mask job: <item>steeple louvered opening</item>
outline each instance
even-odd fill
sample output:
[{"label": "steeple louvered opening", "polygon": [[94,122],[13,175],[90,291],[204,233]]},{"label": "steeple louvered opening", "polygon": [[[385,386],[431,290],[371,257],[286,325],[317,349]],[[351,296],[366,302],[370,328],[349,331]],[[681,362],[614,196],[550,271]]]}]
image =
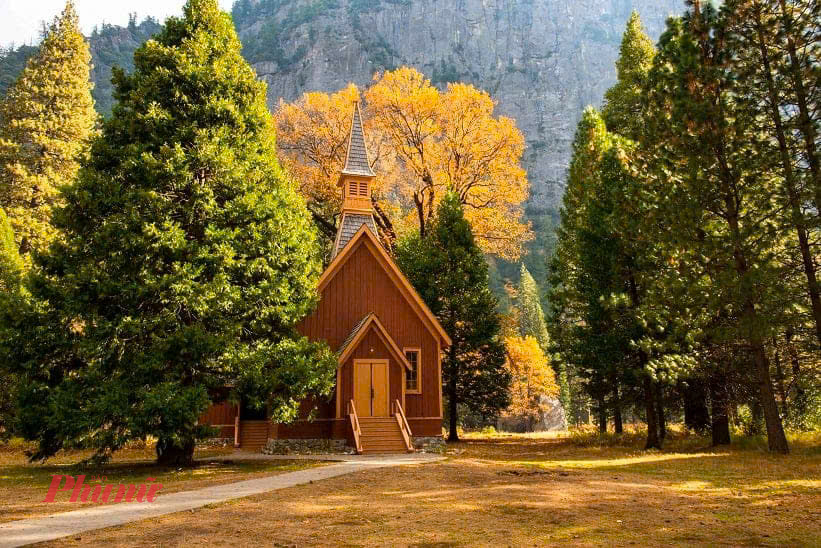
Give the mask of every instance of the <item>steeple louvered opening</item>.
[{"label": "steeple louvered opening", "polygon": [[342,216],[334,248],[333,256],[337,255],[357,232],[364,224],[377,235],[376,224],[373,217],[372,194],[372,180],[375,176],[370,164],[370,158],[367,147],[360,109],[358,103],[354,105],[345,166],[340,175],[339,184],[342,190]]}]

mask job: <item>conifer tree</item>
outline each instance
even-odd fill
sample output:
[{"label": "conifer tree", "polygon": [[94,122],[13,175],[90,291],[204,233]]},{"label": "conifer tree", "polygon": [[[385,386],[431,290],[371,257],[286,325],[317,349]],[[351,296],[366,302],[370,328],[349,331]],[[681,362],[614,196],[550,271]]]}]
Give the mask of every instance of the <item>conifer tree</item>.
[{"label": "conifer tree", "polygon": [[635,141],[641,136],[642,127],[643,89],[655,55],[655,47],[645,31],[638,12],[633,11],[628,21],[621,43],[619,56],[616,63],[617,73],[617,83],[606,92],[602,115],[609,131],[616,133]]},{"label": "conifer tree", "polygon": [[115,73],[117,103],[75,185],[66,190],[66,206],[56,211],[55,222],[66,236],[41,257],[31,285],[39,305],[22,326],[12,352],[2,356],[5,363],[17,364],[23,380],[20,392],[21,433],[41,444],[35,457],[46,458],[61,448],[82,445],[95,447],[103,458],[130,440],[156,436],[160,463],[191,463],[195,441],[210,433],[197,419],[209,407],[211,389],[228,386],[247,391],[256,403],[268,405],[275,420],[294,419],[300,401],[308,395],[328,393],[333,385],[336,360],[324,344],[313,344],[295,334],[294,325],[313,308],[319,268],[317,236],[306,207],[276,161],[273,120],[266,106],[266,88],[245,61],[230,17],[219,10],[216,0],[188,0],[182,18],[171,17],[161,32],[136,51],[134,74]]},{"label": "conifer tree", "polygon": [[477,245],[457,194],[450,192],[440,203],[435,222],[424,239],[416,236],[403,241],[397,249],[397,262],[452,339],[452,345],[446,350],[442,365],[444,392],[447,399],[449,424],[449,441],[458,441],[459,407],[463,406],[475,413],[490,419],[510,404],[510,375],[505,366],[505,349],[501,336],[501,323],[496,310],[497,302],[489,288],[488,267],[484,255]]},{"label": "conifer tree", "polygon": [[[23,262],[19,255],[12,228],[2,208],[0,208],[0,340],[4,341],[12,338],[7,331],[5,318],[13,314],[16,307],[22,297],[21,291],[21,275],[23,271]],[[7,437],[11,431],[13,418],[15,377],[9,369],[0,365],[0,439]]]},{"label": "conifer tree", "polygon": [[[674,265],[671,279],[685,279],[686,297],[692,310],[729,311],[730,316],[709,333],[718,343],[735,340],[748,346],[766,423],[770,450],[787,453],[788,446],[773,392],[769,358],[765,345],[779,324],[784,310],[783,269],[773,259],[775,250],[783,246],[779,231],[772,230],[774,179],[766,167],[769,160],[765,149],[758,146],[758,136],[754,129],[754,115],[732,94],[734,75],[729,64],[734,56],[727,48],[727,23],[711,5],[692,0],[686,16],[669,20],[649,80],[645,131],[642,137],[642,153],[648,160],[646,171],[654,181],[647,194],[655,210],[660,212],[668,226],[656,234],[668,265]],[[709,280],[709,290],[705,290],[703,280]]]},{"label": "conifer tree", "polygon": [[73,2],[69,0],[62,13],[49,28],[37,53],[31,59],[0,105],[0,206],[5,208],[14,229],[19,250],[28,264],[30,251],[44,251],[57,232],[51,223],[52,208],[61,203],[60,188],[73,183],[79,167],[78,158],[87,150],[91,134],[97,119],[91,94],[89,47],[81,32]]}]

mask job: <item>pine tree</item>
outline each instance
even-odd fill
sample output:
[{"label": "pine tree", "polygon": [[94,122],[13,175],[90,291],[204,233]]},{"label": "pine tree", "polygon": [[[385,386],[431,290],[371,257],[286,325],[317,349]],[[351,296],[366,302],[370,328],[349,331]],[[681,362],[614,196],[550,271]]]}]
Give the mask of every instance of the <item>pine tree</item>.
[{"label": "pine tree", "polygon": [[815,328],[817,342],[821,345],[821,286],[818,279],[816,253],[812,246],[812,231],[821,228],[818,210],[808,206],[812,201],[812,172],[803,177],[804,166],[812,167],[812,163],[804,160],[809,157],[800,153],[803,144],[791,136],[791,127],[795,123],[788,117],[795,102],[791,79],[784,76],[790,69],[791,59],[781,52],[790,48],[784,43],[784,19],[771,9],[771,3],[763,0],[728,0],[724,7],[729,27],[730,47],[735,53],[734,70],[740,74],[734,81],[736,95],[755,116],[755,125],[761,133],[770,137],[761,141],[758,146],[769,149],[768,157],[772,160],[768,170],[780,174],[782,189],[777,195],[789,213],[781,217],[785,230],[794,232],[805,281],[806,292]]},{"label": "pine tree", "polygon": [[[0,340],[4,341],[12,338],[6,330],[8,323],[5,319],[13,316],[17,305],[22,297],[21,291],[21,275],[23,271],[23,262],[19,255],[12,228],[4,211],[0,207]],[[0,366],[0,440],[10,435],[13,419],[15,377],[8,368]]]},{"label": "pine tree", "polygon": [[474,238],[457,195],[449,192],[439,206],[435,222],[425,238],[410,237],[397,247],[397,262],[450,336],[454,343],[446,350],[442,365],[444,391],[447,399],[449,420],[449,441],[458,441],[459,407],[463,406],[475,413],[491,419],[510,404],[508,389],[511,381],[509,372],[505,368],[505,350],[501,335],[501,323],[496,310],[497,302],[489,287],[487,263]]},{"label": "pine tree", "polygon": [[57,234],[50,221],[52,208],[61,203],[60,188],[73,183],[79,167],[78,159],[86,151],[97,117],[91,95],[89,46],[82,35],[73,2],[69,0],[61,16],[50,26],[36,55],[31,58],[18,80],[9,90],[0,107],[0,206],[5,208],[16,234],[18,247],[26,262],[30,263],[30,251],[44,251]]},{"label": "pine tree", "polygon": [[619,134],[632,140],[638,140],[642,130],[641,116],[643,105],[643,89],[655,55],[655,47],[645,31],[638,12],[633,11],[629,19],[621,42],[619,58],[616,63],[617,75],[617,83],[606,92],[602,115],[609,131]]},{"label": "pine tree", "polygon": [[336,360],[324,344],[315,344],[297,336],[294,327],[313,307],[319,270],[317,235],[305,206],[276,161],[273,120],[266,106],[266,89],[240,54],[241,46],[229,16],[219,10],[216,0],[188,0],[182,18],[170,17],[161,33],[136,51],[134,75],[115,73],[116,105],[75,185],[66,191],[66,206],[56,211],[55,221],[66,237],[40,259],[31,285],[40,305],[20,330],[14,353],[2,356],[6,363],[18,364],[23,380],[20,393],[21,433],[41,443],[36,457],[45,458],[62,448],[82,444],[96,448],[102,458],[134,438],[157,437],[158,460],[163,463],[190,463],[195,441],[211,433],[196,421],[210,404],[210,390],[228,385],[248,393],[253,402],[267,403],[275,420],[294,419],[300,401],[309,394],[327,394],[333,386]]},{"label": "pine tree", "polygon": [[665,263],[673,266],[671,279],[687,279],[685,297],[691,310],[720,311],[729,315],[717,326],[705,325],[716,343],[736,341],[748,347],[766,421],[770,450],[786,453],[789,449],[773,393],[769,358],[765,344],[779,325],[784,308],[783,269],[774,261],[775,251],[784,245],[778,230],[772,230],[774,178],[767,168],[767,149],[758,146],[758,136],[754,128],[754,115],[732,95],[734,75],[729,65],[734,56],[728,49],[726,22],[713,7],[694,0],[684,18],[669,20],[649,79],[645,131],[642,137],[642,153],[649,160],[645,170],[655,183],[647,195],[668,226],[656,231],[664,249]]},{"label": "pine tree", "polygon": [[[542,351],[547,355],[550,348],[549,336],[540,297],[539,287],[523,262],[520,272],[520,281],[517,294],[518,322],[521,337],[533,337],[538,343]],[[563,368],[556,363],[552,363],[556,380],[560,389],[559,396],[562,406],[569,415],[570,409],[570,397],[566,374]]]}]

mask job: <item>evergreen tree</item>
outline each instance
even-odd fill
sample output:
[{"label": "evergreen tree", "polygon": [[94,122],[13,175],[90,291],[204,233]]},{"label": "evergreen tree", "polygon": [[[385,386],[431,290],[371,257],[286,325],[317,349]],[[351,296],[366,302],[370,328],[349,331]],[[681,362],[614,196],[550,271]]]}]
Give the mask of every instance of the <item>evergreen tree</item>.
[{"label": "evergreen tree", "polygon": [[336,360],[324,344],[313,344],[295,334],[294,325],[313,308],[319,269],[317,236],[305,206],[277,163],[272,118],[266,106],[266,89],[240,54],[241,46],[229,16],[219,10],[216,0],[188,0],[182,18],[170,17],[161,33],[136,51],[134,75],[115,73],[116,105],[75,184],[66,191],[66,206],[56,211],[55,222],[66,236],[41,257],[31,285],[38,304],[18,329],[17,341],[2,356],[5,363],[17,364],[23,380],[20,395],[20,432],[41,444],[35,457],[44,458],[67,446],[93,446],[103,458],[130,440],[156,436],[158,460],[163,463],[190,463],[195,441],[211,433],[196,420],[210,406],[210,390],[229,385],[249,392],[253,402],[267,403],[275,420],[294,419],[300,401],[309,394],[327,394],[333,386]]},{"label": "evergreen tree", "polygon": [[61,15],[49,28],[37,53],[29,60],[25,69],[0,105],[0,206],[5,208],[15,231],[18,247],[27,263],[31,250],[44,251],[57,233],[51,222],[52,208],[61,202],[60,188],[73,183],[79,167],[78,159],[86,151],[96,120],[91,92],[89,47],[81,32],[73,2],[69,1]]},{"label": "evergreen tree", "polygon": [[501,323],[496,311],[497,302],[488,286],[488,267],[483,254],[476,243],[457,195],[450,192],[440,203],[435,222],[425,238],[412,237],[402,242],[397,249],[397,261],[400,266],[452,339],[452,345],[446,350],[442,365],[444,391],[447,399],[449,422],[449,441],[458,441],[459,407],[464,406],[472,412],[490,419],[510,404],[509,389],[511,378],[505,367],[505,350],[501,335]]},{"label": "evergreen tree", "polygon": [[[794,233],[796,246],[800,254],[806,295],[808,299],[817,342],[821,345],[821,286],[818,279],[816,253],[812,245],[812,232],[821,229],[819,210],[812,208],[812,163],[805,160],[808,156],[802,153],[802,141],[793,137],[791,129],[795,124],[790,118],[791,106],[797,103],[791,79],[783,75],[789,72],[790,57],[781,53],[790,48],[784,42],[784,19],[771,9],[771,3],[764,0],[728,0],[723,7],[728,21],[729,46],[735,53],[734,70],[739,76],[734,79],[735,94],[749,111],[754,114],[754,124],[757,130],[769,137],[760,141],[758,146],[769,150],[767,156],[771,161],[766,170],[779,174],[781,188],[777,195],[789,214],[780,216],[783,229]],[[810,167],[810,173],[804,174],[805,166]]]},{"label": "evergreen tree", "polygon": [[[541,303],[539,287],[527,268],[523,263],[520,270],[520,281],[517,294],[518,322],[521,337],[533,337],[538,343],[542,351],[547,355],[550,345],[547,327]],[[559,389],[559,397],[563,407],[568,415],[570,410],[570,397],[566,374],[563,368],[556,363],[551,363]]]},{"label": "evergreen tree", "polygon": [[621,42],[619,58],[616,63],[617,83],[606,92],[602,115],[609,131],[616,133],[635,141],[641,136],[642,127],[643,89],[655,55],[655,47],[645,31],[638,12],[633,11],[629,19]]},{"label": "evergreen tree", "polygon": [[[21,292],[21,275],[23,271],[23,262],[19,255],[12,228],[2,208],[0,208],[0,319],[12,314],[16,305],[22,297]],[[0,366],[0,440],[10,435],[13,418],[15,377],[8,368]],[[4,328],[6,322],[0,321],[0,339],[5,340],[11,338]]]},{"label": "evergreen tree", "polygon": [[[765,345],[781,322],[784,311],[783,270],[775,260],[775,251],[783,245],[779,231],[772,229],[774,180],[767,168],[767,149],[759,146],[753,115],[733,95],[732,53],[728,48],[726,22],[713,7],[694,0],[684,18],[670,20],[662,37],[650,78],[642,148],[648,163],[646,170],[654,182],[648,195],[653,206],[666,220],[668,228],[658,234],[667,264],[674,265],[669,280],[687,279],[685,297],[691,310],[720,311],[729,315],[708,333],[716,342],[741,341],[749,348],[761,404],[766,421],[770,450],[787,453],[788,447],[773,392],[769,358]],[[705,291],[704,280],[710,281]]]}]

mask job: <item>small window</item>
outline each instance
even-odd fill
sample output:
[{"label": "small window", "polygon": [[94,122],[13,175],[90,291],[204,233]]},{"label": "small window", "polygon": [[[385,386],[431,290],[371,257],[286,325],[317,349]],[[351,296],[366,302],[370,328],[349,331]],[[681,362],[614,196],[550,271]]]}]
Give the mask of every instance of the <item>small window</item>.
[{"label": "small window", "polygon": [[350,182],[349,187],[349,195],[351,196],[355,196],[358,194],[357,183],[355,182]]},{"label": "small window", "polygon": [[420,392],[419,373],[419,360],[420,350],[405,350],[405,356],[411,367],[407,372],[406,377],[406,392]]},{"label": "small window", "polygon": [[360,182],[359,185],[359,190],[360,196],[365,197],[369,196],[368,195],[368,186],[366,182]]}]

